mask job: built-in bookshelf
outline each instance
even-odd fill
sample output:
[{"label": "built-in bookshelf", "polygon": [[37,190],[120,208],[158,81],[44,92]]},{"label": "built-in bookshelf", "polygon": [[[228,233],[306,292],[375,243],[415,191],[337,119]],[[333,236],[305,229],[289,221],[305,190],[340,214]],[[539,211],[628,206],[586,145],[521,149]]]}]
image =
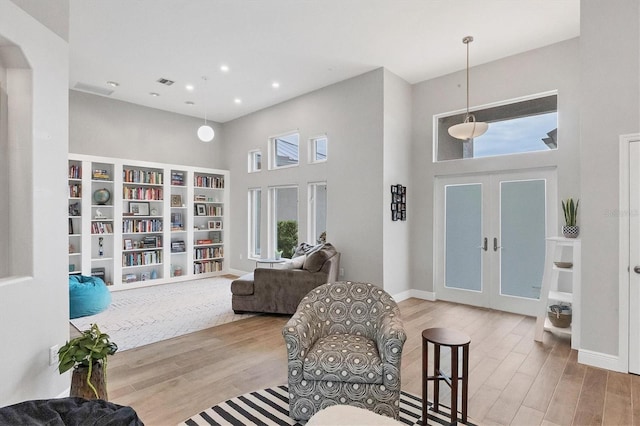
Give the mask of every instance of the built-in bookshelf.
[{"label": "built-in bookshelf", "polygon": [[68,160],[68,184],[69,188],[68,201],[68,219],[69,233],[68,242],[69,264],[68,270],[70,275],[77,274],[81,274],[82,270],[82,186],[82,161]]},{"label": "built-in bookshelf", "polygon": [[216,275],[226,273],[227,266],[224,261],[224,225],[227,221],[228,192],[225,188],[229,176],[228,171],[76,154],[69,155],[69,273],[101,276],[112,290],[124,289]]},{"label": "built-in bookshelf", "polygon": [[225,175],[197,172],[193,175],[193,186],[194,190],[193,203],[193,274],[205,274],[223,271],[224,249],[223,245],[224,219]]}]

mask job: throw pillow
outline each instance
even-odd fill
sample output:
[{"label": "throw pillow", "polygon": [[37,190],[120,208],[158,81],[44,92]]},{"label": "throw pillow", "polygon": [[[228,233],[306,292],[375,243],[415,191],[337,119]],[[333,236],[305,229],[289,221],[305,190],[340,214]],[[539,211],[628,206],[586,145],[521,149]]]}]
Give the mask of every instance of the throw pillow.
[{"label": "throw pillow", "polygon": [[293,257],[295,257],[307,254],[312,248],[316,247],[305,242],[302,242],[296,247],[294,252]]},{"label": "throw pillow", "polygon": [[332,244],[326,243],[318,250],[311,253],[307,255],[304,262],[303,269],[307,270],[310,272],[317,272],[321,270],[325,262],[330,258],[334,256],[337,252]]}]

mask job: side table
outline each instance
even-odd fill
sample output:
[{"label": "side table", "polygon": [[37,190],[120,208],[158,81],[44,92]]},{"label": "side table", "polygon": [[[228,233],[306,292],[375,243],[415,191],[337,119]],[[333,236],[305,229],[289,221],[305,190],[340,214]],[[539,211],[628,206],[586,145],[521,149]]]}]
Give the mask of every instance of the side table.
[{"label": "side table", "polygon": [[[456,330],[445,328],[430,328],[422,331],[423,353],[422,380],[423,387],[422,392],[422,413],[423,425],[426,425],[427,413],[427,386],[429,381],[434,381],[433,411],[439,412],[439,387],[440,381],[444,381],[451,387],[451,424],[457,424],[458,418],[457,406],[458,388],[458,382],[461,381],[462,389],[462,422],[467,423],[468,375],[469,353],[470,336]],[[449,347],[451,351],[451,373],[447,376],[440,368],[440,352],[441,346]],[[434,364],[433,375],[429,377],[428,368],[428,343],[434,344]],[[462,374],[459,376],[458,362],[459,348],[462,348]]]},{"label": "side table", "polygon": [[275,264],[285,263],[285,259],[257,259],[256,262],[256,268],[258,268],[259,264],[269,264],[271,269],[273,266]]}]

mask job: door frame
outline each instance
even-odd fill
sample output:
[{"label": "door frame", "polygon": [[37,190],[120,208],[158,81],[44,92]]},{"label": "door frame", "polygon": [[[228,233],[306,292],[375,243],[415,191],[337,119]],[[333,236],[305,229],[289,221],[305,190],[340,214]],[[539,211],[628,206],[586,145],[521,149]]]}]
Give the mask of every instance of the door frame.
[{"label": "door frame", "polygon": [[618,213],[619,219],[619,335],[617,371],[629,372],[630,356],[630,305],[631,301],[630,294],[630,262],[629,255],[631,246],[629,217],[630,211],[630,143],[635,142],[640,142],[640,133],[621,135],[619,139],[619,209]]},{"label": "door frame", "polygon": [[[443,189],[449,181],[457,181],[452,185],[462,185],[476,183],[481,184],[482,194],[482,212],[489,214],[494,212],[493,207],[499,208],[501,201],[500,180],[494,181],[494,177],[506,177],[505,181],[522,181],[542,179],[546,181],[545,191],[546,207],[546,237],[555,236],[554,232],[557,228],[558,219],[557,208],[557,166],[510,170],[504,170],[455,175],[436,176],[434,184],[433,261],[433,288],[435,299],[439,299],[438,294],[442,295],[443,290],[447,292],[447,299],[455,298],[454,302],[496,309],[504,309],[504,303],[494,303],[500,300],[500,272],[499,268],[501,255],[488,258],[492,249],[494,236],[498,238],[498,246],[502,244],[501,226],[499,217],[482,218],[482,236],[488,238],[488,250],[483,253],[482,271],[483,285],[481,292],[453,288],[443,289],[444,284],[439,282],[444,275],[444,253],[441,245],[443,241],[445,230],[443,212],[445,197]],[[533,315],[540,309],[531,307],[532,299],[523,298],[516,296],[503,296],[511,299],[517,310],[524,311],[534,310],[524,315]]]}]

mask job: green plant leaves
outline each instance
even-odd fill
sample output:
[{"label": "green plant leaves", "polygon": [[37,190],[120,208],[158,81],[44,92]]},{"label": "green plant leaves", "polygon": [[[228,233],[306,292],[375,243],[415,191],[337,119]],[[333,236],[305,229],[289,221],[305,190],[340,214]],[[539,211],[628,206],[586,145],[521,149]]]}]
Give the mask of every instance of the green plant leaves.
[{"label": "green plant leaves", "polygon": [[579,199],[574,204],[574,200],[572,198],[568,198],[566,201],[564,200],[561,201],[566,226],[576,226],[577,222],[577,216],[579,204]]}]

